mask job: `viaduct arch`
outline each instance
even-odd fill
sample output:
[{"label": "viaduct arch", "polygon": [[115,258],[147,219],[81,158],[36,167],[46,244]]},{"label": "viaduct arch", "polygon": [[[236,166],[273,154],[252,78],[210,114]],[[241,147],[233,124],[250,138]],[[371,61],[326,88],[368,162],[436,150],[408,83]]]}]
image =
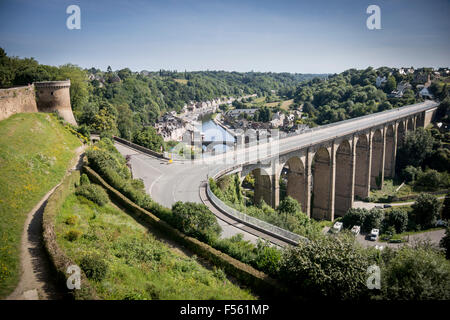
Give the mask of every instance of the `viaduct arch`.
[{"label": "viaduct arch", "polygon": [[263,200],[273,207],[277,207],[279,203],[279,186],[281,174],[285,171],[286,183],[286,194],[297,200],[301,205],[302,209],[308,216],[320,220],[333,220],[339,216],[343,216],[353,204],[355,198],[365,198],[369,196],[370,190],[381,188],[385,177],[393,177],[395,173],[396,153],[399,146],[403,143],[406,132],[415,130],[418,126],[425,126],[431,121],[433,109],[419,112],[370,127],[363,128],[341,136],[338,135],[330,139],[292,149],[280,154],[275,160],[271,159],[269,162],[259,161],[249,164],[237,165],[234,170],[242,174],[252,172],[255,177],[254,203]]}]

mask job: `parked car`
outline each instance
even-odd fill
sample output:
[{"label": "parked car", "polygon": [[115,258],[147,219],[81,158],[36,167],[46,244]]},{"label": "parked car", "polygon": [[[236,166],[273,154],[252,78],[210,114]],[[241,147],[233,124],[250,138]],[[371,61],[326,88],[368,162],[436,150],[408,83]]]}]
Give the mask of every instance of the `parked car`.
[{"label": "parked car", "polygon": [[372,241],[376,241],[378,239],[379,233],[379,229],[375,229],[375,228],[371,230],[371,232],[369,236],[369,240]]},{"label": "parked car", "polygon": [[443,220],[439,219],[441,220],[437,220],[436,225],[435,223],[436,227],[446,227],[448,223],[446,222],[448,221]]},{"label": "parked car", "polygon": [[377,205],[373,208],[382,209],[383,209],[383,206]]},{"label": "parked car", "polygon": [[343,227],[343,223],[341,222],[335,222],[335,223],[332,228],[332,232],[337,233],[341,231]]},{"label": "parked car", "polygon": [[390,208],[393,206],[389,204],[384,204],[383,207],[386,208]]},{"label": "parked car", "polygon": [[351,231],[356,237],[360,232],[360,226],[356,225],[354,225],[351,230]]}]

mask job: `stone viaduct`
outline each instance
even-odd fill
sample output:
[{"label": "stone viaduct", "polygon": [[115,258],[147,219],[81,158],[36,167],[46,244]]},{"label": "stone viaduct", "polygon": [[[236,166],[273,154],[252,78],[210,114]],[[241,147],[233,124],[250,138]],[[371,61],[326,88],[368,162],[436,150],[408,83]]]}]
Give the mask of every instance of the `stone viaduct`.
[{"label": "stone viaduct", "polygon": [[303,210],[308,216],[320,220],[333,220],[339,216],[343,216],[352,205],[355,197],[366,198],[370,190],[380,188],[385,178],[394,176],[397,150],[404,140],[406,133],[420,127],[425,127],[432,121],[438,104],[431,101],[345,121],[322,127],[311,133],[311,138],[303,138],[307,143],[300,142],[301,135],[291,142],[289,148],[285,148],[284,139],[279,140],[280,148],[279,154],[275,157],[244,163],[236,170],[227,172],[238,172],[242,179],[250,172],[255,176],[254,202],[258,202],[262,199],[273,207],[278,206],[280,195],[280,176],[283,171],[287,180],[287,194],[299,201]]}]

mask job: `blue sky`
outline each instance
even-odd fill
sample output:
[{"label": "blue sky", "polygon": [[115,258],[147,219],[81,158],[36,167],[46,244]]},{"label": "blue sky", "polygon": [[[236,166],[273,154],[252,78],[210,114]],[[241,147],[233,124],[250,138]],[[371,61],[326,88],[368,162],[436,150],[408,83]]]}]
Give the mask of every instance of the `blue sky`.
[{"label": "blue sky", "polygon": [[[33,57],[43,64],[58,65],[70,62],[85,67],[94,67],[105,69],[109,65],[114,69],[128,67],[135,71],[167,69],[181,71],[190,70],[266,71],[281,72],[324,73],[340,72],[347,69],[386,66],[398,67],[403,66],[450,66],[450,0],[419,1],[413,0],[368,1],[360,0],[336,0],[286,1],[208,0],[114,1],[92,0],[88,1],[38,0],[0,0],[0,44],[10,56]],[[81,30],[70,30],[66,28],[66,7],[75,3],[81,7]],[[369,30],[366,26],[366,9],[371,3],[381,7],[381,30]]]}]

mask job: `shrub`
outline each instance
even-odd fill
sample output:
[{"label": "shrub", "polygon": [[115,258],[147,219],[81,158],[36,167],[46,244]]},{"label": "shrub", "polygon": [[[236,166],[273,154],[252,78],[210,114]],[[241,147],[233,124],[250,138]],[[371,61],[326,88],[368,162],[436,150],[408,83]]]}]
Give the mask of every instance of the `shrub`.
[{"label": "shrub", "polygon": [[214,266],[213,271],[213,276],[222,281],[225,281],[226,279],[226,275],[224,271],[222,270],[224,269],[218,268]]},{"label": "shrub", "polygon": [[365,232],[369,232],[374,228],[380,229],[381,228],[381,224],[383,220],[384,216],[384,214],[383,210],[376,208],[372,208],[365,216],[364,221],[362,225],[362,230]]},{"label": "shrub", "polygon": [[69,225],[74,225],[76,224],[78,220],[78,216],[74,215],[70,215],[72,216],[67,217],[65,221],[66,224]]},{"label": "shrub", "polygon": [[286,197],[286,198],[281,201],[279,205],[278,210],[280,214],[291,215],[295,215],[296,213],[301,211],[300,205],[299,205],[298,201],[289,196]]},{"label": "shrub", "polygon": [[84,272],[88,278],[97,281],[102,281],[105,277],[107,273],[108,267],[106,263],[99,255],[92,254],[83,257],[80,263],[80,267]]},{"label": "shrub", "polygon": [[383,250],[382,255],[385,265],[382,269],[381,278],[382,299],[403,300],[446,300],[450,299],[450,265],[441,254],[431,248],[424,245],[420,245],[414,248],[403,246],[397,250]]},{"label": "shrub", "polygon": [[350,228],[355,225],[357,225],[362,226],[364,222],[365,218],[368,213],[368,210],[363,208],[352,208],[347,211],[347,213],[343,216],[342,221],[343,223],[345,228]]},{"label": "shrub", "polygon": [[441,204],[435,196],[425,193],[421,193],[418,197],[415,202],[412,206],[412,217],[416,224],[422,226],[422,228],[426,228],[434,226],[439,216]]},{"label": "shrub", "polygon": [[386,230],[390,227],[394,227],[396,232],[399,233],[406,231],[408,224],[408,214],[405,210],[396,208],[395,208],[386,213],[383,222],[383,229]]},{"label": "shrub", "polygon": [[78,239],[82,234],[82,232],[78,230],[74,229],[70,229],[66,234],[65,237],[68,241],[72,242]]},{"label": "shrub", "polygon": [[308,299],[326,298],[343,300],[348,299],[362,299],[367,295],[366,278],[366,272],[369,265],[369,257],[363,249],[355,245],[354,240],[346,236],[340,236],[336,237],[326,237],[311,241],[299,243],[298,247],[290,247],[285,250],[280,265],[279,277],[283,280],[290,290],[301,297]]},{"label": "shrub", "polygon": [[229,238],[223,239],[216,239],[213,245],[215,248],[223,252],[225,252],[231,256],[245,263],[250,263],[255,260],[255,246],[249,241],[243,239],[243,235],[239,233]]},{"label": "shrub", "polygon": [[258,239],[256,250],[256,256],[253,264],[254,264],[256,268],[265,272],[270,275],[276,275],[278,271],[279,263],[281,259],[281,252],[276,248],[270,245],[269,241],[264,242]]},{"label": "shrub", "polygon": [[80,178],[80,185],[89,185],[90,183],[90,181],[88,177],[85,173],[83,173]]},{"label": "shrub", "polygon": [[210,243],[221,234],[221,229],[216,218],[205,205],[189,202],[184,203],[179,201],[172,206],[172,222],[178,229],[184,233],[195,237],[205,242]]},{"label": "shrub", "polygon": [[448,193],[445,197],[442,209],[441,215],[442,219],[446,220],[450,220],[450,194]]},{"label": "shrub", "polygon": [[86,184],[79,187],[75,190],[76,195],[82,196],[88,199],[101,206],[105,205],[109,200],[108,196],[106,192],[101,186],[94,184],[90,184],[86,185]]},{"label": "shrub", "polygon": [[439,188],[441,184],[441,176],[439,172],[435,170],[430,169],[418,174],[417,179],[415,183],[415,186],[421,187],[426,189],[429,190],[435,190]]},{"label": "shrub", "polygon": [[145,127],[140,131],[136,132],[133,137],[133,142],[137,144],[157,152],[161,152],[161,148],[162,146],[163,148],[164,144],[163,138],[159,135],[157,133],[154,127]]},{"label": "shrub", "polygon": [[445,235],[441,240],[440,242],[440,246],[445,250],[447,260],[448,259],[450,259],[450,226],[447,226],[446,230]]},{"label": "shrub", "polygon": [[408,166],[402,171],[402,175],[406,182],[414,182],[419,174],[423,173],[422,172],[421,167],[417,168],[413,166]]}]

